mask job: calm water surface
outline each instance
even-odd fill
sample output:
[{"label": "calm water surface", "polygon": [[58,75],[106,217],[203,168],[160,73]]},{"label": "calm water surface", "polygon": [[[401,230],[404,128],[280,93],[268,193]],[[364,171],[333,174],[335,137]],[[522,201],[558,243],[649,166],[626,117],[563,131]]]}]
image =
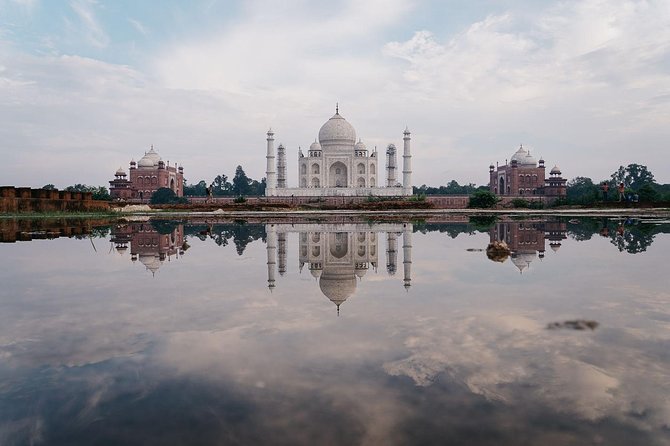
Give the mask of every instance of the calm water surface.
[{"label": "calm water surface", "polygon": [[[411,444],[572,445],[670,445],[670,279],[669,275],[670,225],[667,221],[613,220],[465,220],[440,223],[330,223],[216,224],[157,221],[95,227],[94,223],[3,224],[0,266],[0,445],[117,445],[334,444],[397,445]],[[506,240],[513,255],[488,258],[484,250],[491,240]]]}]

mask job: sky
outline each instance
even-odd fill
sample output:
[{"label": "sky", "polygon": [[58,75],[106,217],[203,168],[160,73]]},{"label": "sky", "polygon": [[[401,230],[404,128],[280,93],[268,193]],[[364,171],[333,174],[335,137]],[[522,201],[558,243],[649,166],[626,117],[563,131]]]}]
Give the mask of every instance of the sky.
[{"label": "sky", "polygon": [[297,186],[297,151],[313,142],[322,124],[334,114],[336,104],[368,148],[401,145],[405,125],[412,131],[413,184],[488,183],[488,164],[505,163],[521,144],[550,167],[558,165],[567,179],[582,176],[604,180],[621,165],[632,163],[647,165],[660,183],[670,183],[670,1],[556,1],[520,0],[424,1],[412,0],[248,1],[0,0],[0,152],[3,162],[0,184],[39,187],[50,182],[60,188],[77,183],[106,186],[117,168],[140,158],[153,145],[166,162],[182,164],[189,183],[225,174],[232,178],[237,164],[257,180],[265,175],[266,131],[272,126],[276,141],[287,146],[289,186]]}]

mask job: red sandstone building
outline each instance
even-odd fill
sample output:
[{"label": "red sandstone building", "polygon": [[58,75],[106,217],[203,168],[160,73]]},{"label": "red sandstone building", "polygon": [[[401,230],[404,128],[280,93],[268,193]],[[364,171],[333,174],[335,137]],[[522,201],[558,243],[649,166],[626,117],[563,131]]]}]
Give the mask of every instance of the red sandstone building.
[{"label": "red sandstone building", "polygon": [[114,180],[110,181],[110,194],[112,199],[123,200],[149,200],[156,190],[163,187],[172,189],[179,197],[183,196],[183,166],[166,164],[152,146],[138,162],[131,160],[129,172],[131,176],[128,180],[126,173],[121,167],[116,171]]},{"label": "red sandstone building", "polygon": [[538,161],[521,145],[511,158],[510,163],[502,166],[489,165],[490,179],[490,191],[501,196],[543,196],[551,198],[557,198],[566,196],[566,180],[562,178],[560,169],[556,166],[550,170],[550,179],[545,177],[545,164],[543,158]]}]

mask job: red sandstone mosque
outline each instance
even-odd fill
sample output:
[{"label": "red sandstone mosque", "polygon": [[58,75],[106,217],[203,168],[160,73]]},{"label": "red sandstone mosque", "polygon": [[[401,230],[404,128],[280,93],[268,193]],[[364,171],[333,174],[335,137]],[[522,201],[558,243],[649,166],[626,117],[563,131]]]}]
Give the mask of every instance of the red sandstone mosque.
[{"label": "red sandstone mosque", "polygon": [[114,180],[110,181],[110,194],[112,199],[121,200],[137,199],[142,200],[149,200],[154,192],[160,188],[171,188],[179,197],[183,196],[183,167],[175,164],[171,166],[169,162],[165,163],[152,146],[137,163],[131,159],[129,171],[130,176],[128,180],[126,173],[121,167],[116,171]]},{"label": "red sandstone mosque", "polygon": [[521,145],[511,158],[510,163],[503,166],[489,165],[490,179],[490,191],[501,196],[543,196],[554,199],[566,196],[566,179],[562,178],[560,169],[556,166],[551,169],[549,179],[545,175],[545,163],[543,159],[537,160]]}]

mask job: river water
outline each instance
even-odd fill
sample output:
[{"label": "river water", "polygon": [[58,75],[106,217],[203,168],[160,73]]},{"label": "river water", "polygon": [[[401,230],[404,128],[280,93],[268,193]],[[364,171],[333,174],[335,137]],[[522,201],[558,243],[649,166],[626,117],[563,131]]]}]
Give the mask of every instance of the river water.
[{"label": "river water", "polygon": [[[473,219],[457,216],[445,221],[414,222],[294,221],[221,223],[202,221],[155,221],[116,223],[77,221],[3,222],[0,266],[0,445],[221,445],[227,444],[392,445],[419,444],[480,445],[670,445],[670,282],[668,266],[670,222],[632,219]],[[485,248],[492,240],[506,240],[512,254],[488,257]]]}]

